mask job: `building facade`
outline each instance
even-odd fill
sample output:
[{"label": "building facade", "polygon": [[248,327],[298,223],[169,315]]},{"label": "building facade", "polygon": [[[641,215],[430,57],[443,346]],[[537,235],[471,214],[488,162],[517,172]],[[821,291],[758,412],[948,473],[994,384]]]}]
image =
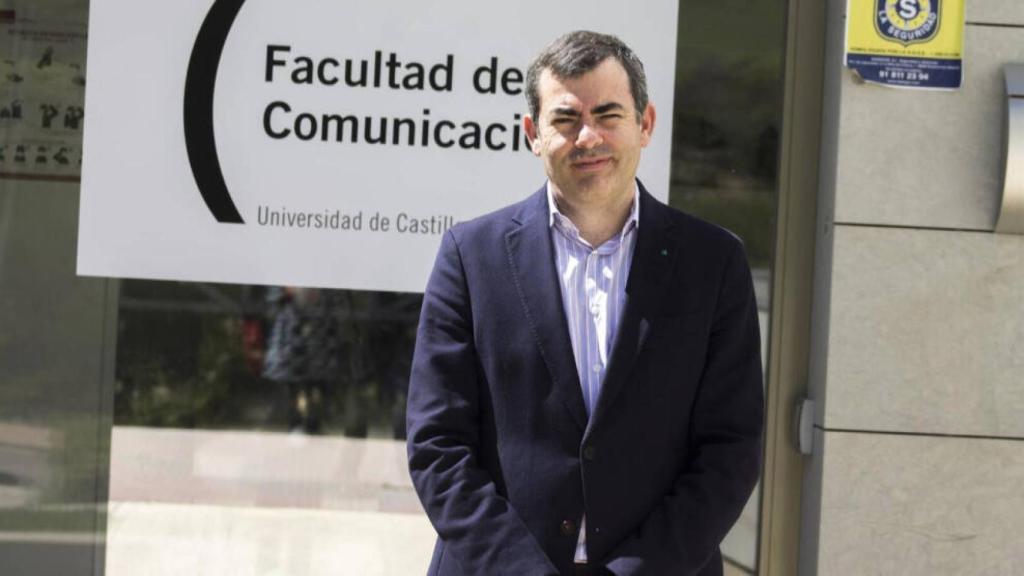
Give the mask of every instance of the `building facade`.
[{"label": "building facade", "polygon": [[[743,237],[753,266],[763,333],[768,411],[762,484],[723,547],[728,573],[773,575],[946,574],[1024,574],[1024,418],[1024,235],[994,233],[1003,194],[1007,99],[1003,66],[1024,61],[1024,5],[1016,0],[967,1],[963,87],[951,92],[899,90],[861,83],[843,64],[847,0],[680,0],[672,126],[672,172],[669,204],[722,224]],[[142,564],[158,573],[410,574],[425,571],[434,538],[404,470],[404,397],[419,302],[419,294],[82,277],[75,274],[79,207],[77,178],[19,172],[18,145],[30,157],[49,142],[22,142],[11,117],[19,82],[39,81],[46,47],[9,39],[0,104],[10,114],[0,124],[0,427],[0,563],[5,574],[132,574]],[[290,378],[271,342],[286,323],[310,327],[328,375]],[[65,32],[87,22],[88,3],[77,0],[0,4],[0,27],[55,20]],[[71,122],[52,137],[81,144],[81,128]]]}]

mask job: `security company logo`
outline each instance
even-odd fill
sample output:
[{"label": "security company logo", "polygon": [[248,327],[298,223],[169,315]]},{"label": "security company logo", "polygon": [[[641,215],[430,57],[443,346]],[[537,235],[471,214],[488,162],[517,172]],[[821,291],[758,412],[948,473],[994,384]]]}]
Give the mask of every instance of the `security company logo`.
[{"label": "security company logo", "polygon": [[197,186],[207,206],[218,222],[240,224],[244,223],[229,193],[220,164],[214,136],[214,92],[221,56],[230,30],[245,0],[215,0],[202,25],[195,41],[187,72],[184,99],[184,129],[187,153]]},{"label": "security company logo", "polygon": [[939,29],[941,0],[877,0],[875,26],[880,36],[888,40],[900,43],[905,46],[912,44],[926,42],[934,38]]}]

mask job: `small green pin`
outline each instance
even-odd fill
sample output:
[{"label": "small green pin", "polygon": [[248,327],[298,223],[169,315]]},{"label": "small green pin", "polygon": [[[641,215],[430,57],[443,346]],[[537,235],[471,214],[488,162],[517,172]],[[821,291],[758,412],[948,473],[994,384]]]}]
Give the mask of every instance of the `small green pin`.
[{"label": "small green pin", "polygon": [[664,256],[668,256],[668,250],[666,249],[662,249],[661,251],[661,255]]}]

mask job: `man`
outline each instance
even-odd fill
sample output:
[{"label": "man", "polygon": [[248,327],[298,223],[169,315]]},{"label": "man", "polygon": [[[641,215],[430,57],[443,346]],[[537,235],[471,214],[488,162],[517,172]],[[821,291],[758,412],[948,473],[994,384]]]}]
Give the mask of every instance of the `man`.
[{"label": "man", "polygon": [[428,572],[432,575],[722,574],[718,545],[747,501],[759,473],[762,393],[757,312],[749,270],[739,241],[732,234],[660,204],[635,179],[641,149],[649,143],[657,115],[647,98],[643,66],[629,48],[612,36],[576,31],[557,40],[532,63],[526,79],[530,113],[523,124],[533,152],[544,161],[547,185],[520,203],[452,228],[445,236],[424,297],[408,399],[409,462],[413,483],[439,536]]}]

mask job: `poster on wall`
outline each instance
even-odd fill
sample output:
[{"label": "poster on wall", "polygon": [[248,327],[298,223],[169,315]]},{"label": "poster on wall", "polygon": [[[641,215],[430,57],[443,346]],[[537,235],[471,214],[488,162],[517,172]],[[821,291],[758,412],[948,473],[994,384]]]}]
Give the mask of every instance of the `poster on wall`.
[{"label": "poster on wall", "polygon": [[632,46],[646,65],[651,99],[658,108],[658,127],[640,165],[640,176],[655,196],[668,198],[677,6],[674,0],[658,0],[622,16],[621,3],[601,0],[503,2],[382,0],[378,2],[235,0],[93,0],[91,4],[86,126],[77,268],[83,275],[415,292],[423,289],[443,233],[450,226],[526,197],[544,184],[543,164],[530,153],[521,125],[527,107],[524,94],[525,70],[531,58],[558,35],[576,28],[616,34]]},{"label": "poster on wall", "polygon": [[0,178],[69,181],[78,181],[82,159],[82,134],[84,114],[86,39],[87,25],[85,12],[81,10],[54,10],[38,6],[39,2],[22,1],[0,4]]},{"label": "poster on wall", "polygon": [[895,87],[925,89],[953,90],[962,87],[963,68],[964,0],[847,0],[846,65],[866,82]]}]

